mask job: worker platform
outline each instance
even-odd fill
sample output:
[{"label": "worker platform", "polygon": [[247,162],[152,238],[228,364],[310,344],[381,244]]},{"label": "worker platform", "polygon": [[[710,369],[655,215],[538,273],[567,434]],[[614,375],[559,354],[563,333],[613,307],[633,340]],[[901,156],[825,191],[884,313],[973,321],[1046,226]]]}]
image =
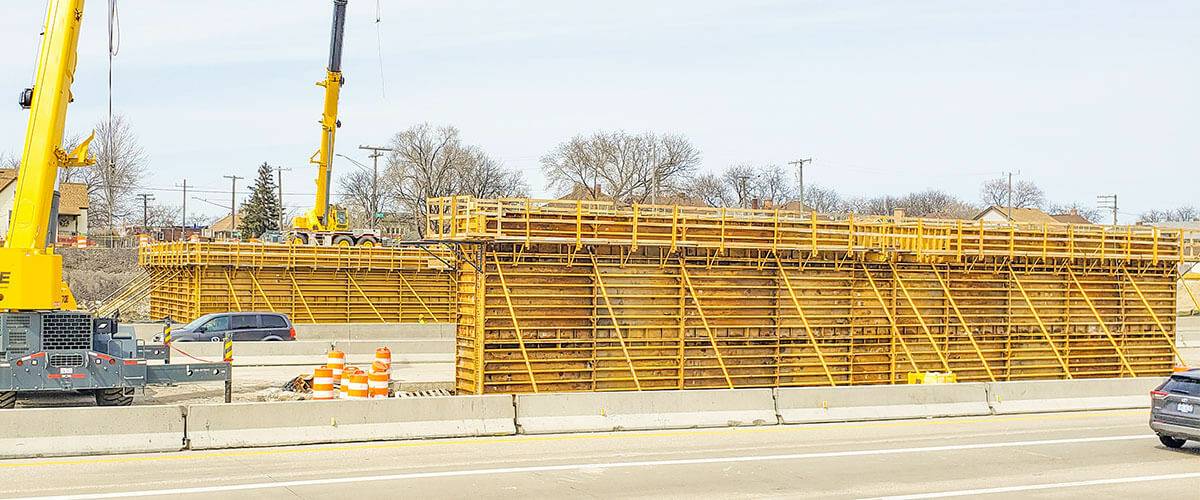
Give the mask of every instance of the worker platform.
[{"label": "worker platform", "polygon": [[148,273],[151,318],[169,317],[176,321],[189,321],[206,313],[237,311],[266,311],[287,313],[296,323],[349,323],[454,322],[456,296],[453,253],[440,246],[372,247],[329,247],[241,242],[177,242],[145,245],[138,249],[138,262]]},{"label": "worker platform", "polygon": [[907,383],[910,373],[952,372],[960,382],[1166,375],[1181,361],[1175,346],[1176,278],[1184,240],[1181,232],[1150,227],[999,223],[893,217],[840,217],[791,211],[644,205],[622,206],[606,202],[563,200],[488,200],[456,197],[430,200],[428,238],[474,247],[458,267],[457,391],[483,393],[850,385]]}]

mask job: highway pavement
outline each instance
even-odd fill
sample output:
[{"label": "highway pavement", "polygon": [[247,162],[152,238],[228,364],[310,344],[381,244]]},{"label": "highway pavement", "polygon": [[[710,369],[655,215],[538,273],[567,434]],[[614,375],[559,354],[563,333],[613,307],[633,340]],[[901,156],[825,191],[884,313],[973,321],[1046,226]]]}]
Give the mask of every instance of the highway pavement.
[{"label": "highway pavement", "polygon": [[254,498],[696,498],[701,497],[800,498],[939,498],[943,497],[1038,498],[1119,497],[1194,498],[1200,489],[1200,447],[1190,444],[1181,451],[1164,449],[1146,427],[1147,410],[1131,410],[813,425],[434,440],[133,455],[0,461],[0,497],[73,495],[77,498],[104,498],[116,496]]}]

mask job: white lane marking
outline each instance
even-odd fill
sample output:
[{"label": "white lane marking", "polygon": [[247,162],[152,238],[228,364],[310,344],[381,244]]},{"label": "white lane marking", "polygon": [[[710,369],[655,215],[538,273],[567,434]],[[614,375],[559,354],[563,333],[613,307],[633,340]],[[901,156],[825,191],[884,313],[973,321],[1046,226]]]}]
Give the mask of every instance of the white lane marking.
[{"label": "white lane marking", "polygon": [[1200,478],[1200,472],[1161,475],[1128,477],[1066,482],[1023,485],[927,493],[879,497],[871,500],[913,500],[965,496],[1041,490],[1132,483],[1154,481]]},{"label": "white lane marking", "polygon": [[984,443],[902,448],[745,456],[618,462],[607,462],[443,471],[407,473],[375,476],[328,478],[183,488],[36,497],[24,497],[28,500],[80,500],[193,494],[354,483],[434,478],[477,476],[523,473],[686,465],[754,462],[905,454],[1033,446],[1137,440],[1154,438],[1153,433],[1096,437]]}]

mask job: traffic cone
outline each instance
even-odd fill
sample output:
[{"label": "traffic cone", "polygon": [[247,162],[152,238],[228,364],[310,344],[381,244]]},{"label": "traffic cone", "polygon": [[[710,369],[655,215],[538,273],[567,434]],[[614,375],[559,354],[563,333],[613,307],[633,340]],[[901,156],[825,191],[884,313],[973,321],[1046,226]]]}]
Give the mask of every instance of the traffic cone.
[{"label": "traffic cone", "polygon": [[313,400],[330,400],[334,399],[334,384],[333,380],[332,369],[325,367],[319,367],[314,369],[314,374],[312,388]]},{"label": "traffic cone", "polygon": [[326,366],[332,370],[333,377],[335,386],[341,385],[341,380],[345,365],[345,352],[336,349],[334,349],[328,352]]}]

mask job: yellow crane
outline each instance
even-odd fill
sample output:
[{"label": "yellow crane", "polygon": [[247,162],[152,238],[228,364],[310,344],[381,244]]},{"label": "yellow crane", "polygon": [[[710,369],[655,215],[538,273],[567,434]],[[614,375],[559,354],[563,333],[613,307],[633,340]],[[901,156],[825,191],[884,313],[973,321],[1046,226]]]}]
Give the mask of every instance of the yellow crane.
[{"label": "yellow crane", "polygon": [[287,243],[344,246],[377,246],[380,240],[377,232],[370,230],[354,230],[349,227],[346,210],[331,203],[332,171],[336,131],[342,125],[338,118],[338,107],[341,88],[345,82],[341,69],[345,15],[348,0],[333,0],[334,7],[329,58],[325,79],[316,83],[324,89],[324,103],[321,121],[321,137],[319,150],[311,156],[309,161],[318,167],[316,182],[316,198],[313,208],[301,216],[293,218],[292,229],[285,237]]}]

